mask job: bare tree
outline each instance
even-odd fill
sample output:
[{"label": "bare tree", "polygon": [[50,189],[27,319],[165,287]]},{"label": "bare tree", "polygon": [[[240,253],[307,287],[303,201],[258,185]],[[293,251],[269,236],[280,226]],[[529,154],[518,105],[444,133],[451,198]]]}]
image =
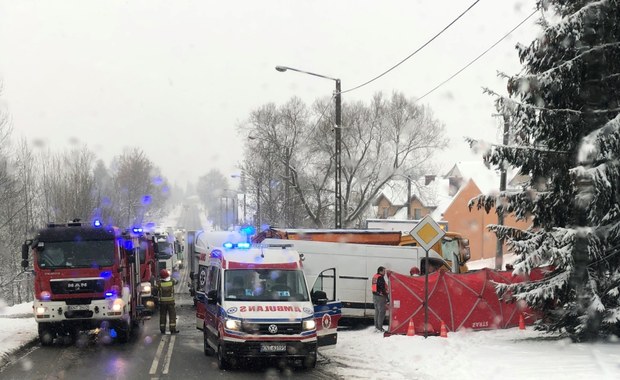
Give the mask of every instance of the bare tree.
[{"label": "bare tree", "polygon": [[57,154],[47,152],[41,154],[48,155],[42,159],[43,175],[43,195],[46,200],[47,210],[47,221],[65,222],[76,218],[85,219],[91,218],[95,208],[95,202],[93,198],[94,184],[93,169],[95,156],[86,146]]},{"label": "bare tree", "polygon": [[[331,224],[334,206],[334,163],[335,153],[333,113],[330,99],[317,100],[310,111],[299,99],[294,98],[278,109],[274,104],[268,104],[252,112],[247,123],[240,126],[239,130],[250,137],[246,145],[246,153],[243,165],[244,171],[257,187],[262,214],[268,216],[271,209],[276,210],[279,217],[268,220],[291,226],[308,225],[322,227]],[[395,176],[404,175],[410,178],[418,178],[430,165],[429,161],[436,151],[447,146],[443,123],[436,120],[428,107],[418,104],[399,93],[393,93],[390,99],[385,99],[382,93],[377,93],[368,105],[361,102],[344,105],[342,123],[342,195],[343,199],[342,220],[344,226],[356,224],[365,214],[381,188]],[[294,218],[295,212],[304,212],[304,218]]]},{"label": "bare tree", "polygon": [[114,187],[114,191],[111,197],[114,208],[117,212],[115,216],[114,223],[120,226],[129,227],[135,225],[140,225],[150,219],[157,220],[165,211],[165,202],[169,195],[169,188],[166,180],[160,175],[158,170],[144,152],[138,148],[132,148],[127,150],[115,160],[116,164],[112,175]]},{"label": "bare tree", "polygon": [[197,186],[198,195],[207,210],[208,218],[212,220],[213,224],[218,226],[221,228],[225,228],[225,208],[222,202],[224,201],[225,189],[228,189],[228,180],[218,169],[213,169],[199,178]]}]

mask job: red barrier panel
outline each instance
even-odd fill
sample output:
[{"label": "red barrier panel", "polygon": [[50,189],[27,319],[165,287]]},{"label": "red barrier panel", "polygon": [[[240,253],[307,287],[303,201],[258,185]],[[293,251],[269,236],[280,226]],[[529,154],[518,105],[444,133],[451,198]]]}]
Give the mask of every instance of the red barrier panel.
[{"label": "red barrier panel", "polygon": [[[485,269],[464,274],[456,274],[445,272],[436,272],[428,276],[428,334],[438,334],[442,319],[450,332],[465,328],[477,330],[514,327],[519,325],[519,313],[524,314],[526,324],[532,324],[537,316],[523,303],[501,301],[495,291],[495,283],[521,282],[526,279],[522,276],[513,276],[512,272]],[[424,276],[408,276],[392,272],[388,274],[390,297],[390,320],[388,334],[406,334],[410,320],[413,320],[417,334],[423,334],[425,315],[424,299],[425,280]],[[538,270],[529,276],[530,281],[543,278],[543,271]]]}]

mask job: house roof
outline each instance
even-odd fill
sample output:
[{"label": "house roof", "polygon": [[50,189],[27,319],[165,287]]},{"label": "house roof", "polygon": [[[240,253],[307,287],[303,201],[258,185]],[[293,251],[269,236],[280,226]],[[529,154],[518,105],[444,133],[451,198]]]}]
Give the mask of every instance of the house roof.
[{"label": "house roof", "polygon": [[[461,189],[471,180],[480,190],[484,194],[491,194],[499,192],[500,176],[499,171],[492,168],[487,168],[485,164],[481,161],[458,161],[445,175],[437,177],[426,186],[424,176],[412,183],[411,195],[417,197],[426,208],[435,208],[432,215],[440,219],[442,214],[448,207]],[[394,207],[403,206],[403,209],[398,211],[394,218],[401,214],[406,215],[407,189],[407,183],[405,179],[398,178],[387,183],[378,195],[377,200],[383,195]],[[451,191],[450,186],[454,186],[454,182],[451,183],[450,178],[461,178],[460,184],[456,192],[452,189],[454,195],[450,195]],[[517,181],[507,184],[508,188],[518,185]],[[509,172],[507,178],[517,177]]]},{"label": "house roof", "polygon": [[448,178],[452,177],[463,178],[463,185],[470,179],[474,181],[480,190],[484,193],[499,192],[500,177],[500,173],[493,169],[488,168],[482,161],[461,161],[456,163],[444,177]]},{"label": "house roof", "polygon": [[[425,185],[425,178],[423,177],[411,182],[411,197],[419,199],[423,206],[427,208],[433,208],[446,199],[444,198],[449,198],[449,183],[448,179],[437,177],[427,185]],[[406,206],[408,193],[407,186],[407,181],[403,179],[396,179],[388,182],[378,195],[374,204],[376,205],[381,196],[385,197],[394,206]]]}]

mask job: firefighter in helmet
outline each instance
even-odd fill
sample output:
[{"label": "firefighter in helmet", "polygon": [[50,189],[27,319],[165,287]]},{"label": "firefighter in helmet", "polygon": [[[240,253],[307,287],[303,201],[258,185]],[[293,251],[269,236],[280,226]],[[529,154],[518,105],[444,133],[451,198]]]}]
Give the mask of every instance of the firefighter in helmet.
[{"label": "firefighter in helmet", "polygon": [[169,272],[165,269],[160,270],[160,281],[158,284],[159,304],[160,312],[160,330],[162,334],[165,334],[166,328],[166,318],[168,315],[169,329],[172,334],[178,333],[176,326],[176,315],[174,295],[174,283],[171,278]]}]

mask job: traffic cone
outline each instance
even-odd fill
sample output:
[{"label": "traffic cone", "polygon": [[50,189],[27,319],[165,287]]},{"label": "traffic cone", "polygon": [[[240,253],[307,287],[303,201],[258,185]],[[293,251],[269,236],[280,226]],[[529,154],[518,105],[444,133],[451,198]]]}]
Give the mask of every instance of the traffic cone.
[{"label": "traffic cone", "polygon": [[411,318],[409,323],[407,332],[407,336],[414,336],[415,334],[415,326],[413,320],[413,318]]},{"label": "traffic cone", "polygon": [[525,330],[525,323],[524,318],[522,313],[520,313],[519,318],[519,329],[521,330]]},{"label": "traffic cone", "polygon": [[440,337],[446,338],[448,337],[447,334],[448,333],[447,328],[444,322],[442,321],[441,320],[440,333]]}]

